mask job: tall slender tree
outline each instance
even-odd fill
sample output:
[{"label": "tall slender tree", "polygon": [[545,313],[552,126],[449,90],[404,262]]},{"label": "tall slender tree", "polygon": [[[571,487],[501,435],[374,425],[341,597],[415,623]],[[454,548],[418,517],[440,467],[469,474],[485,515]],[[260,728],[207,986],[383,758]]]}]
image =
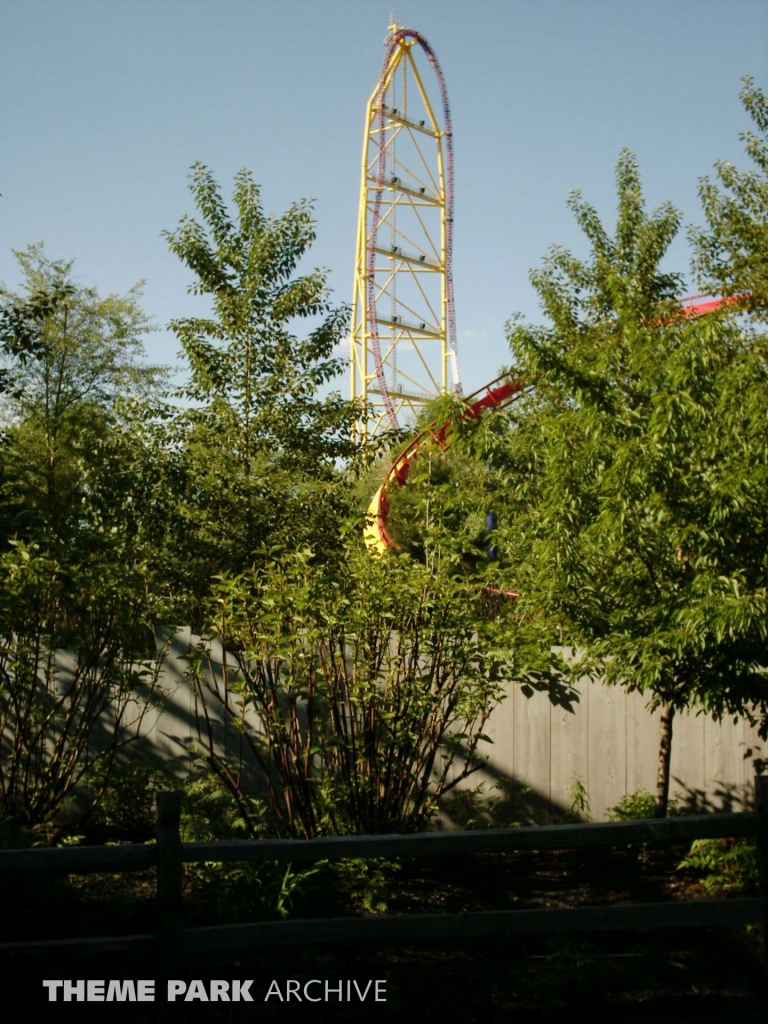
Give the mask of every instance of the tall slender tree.
[{"label": "tall slender tree", "polygon": [[[186,406],[172,421],[177,456],[174,485],[178,496],[174,551],[185,585],[200,598],[217,572],[245,570],[261,546],[310,544],[328,552],[338,543],[339,527],[349,506],[338,464],[357,454],[350,433],[358,408],[325,387],[342,372],[343,362],[333,355],[347,328],[347,308],[331,306],[325,270],[296,275],[298,265],[316,236],[309,202],[297,202],[281,217],[269,217],[263,211],[259,189],[247,170],[236,175],[233,196],[235,217],[228,211],[213,176],[205,166],[197,162],[190,173],[190,188],[203,224],[185,215],[175,232],[164,232],[171,249],[196,275],[190,291],[210,300],[211,315],[171,321],[190,367],[190,380],[180,393]],[[314,324],[302,340],[291,332],[298,319]]]},{"label": "tall slender tree", "polygon": [[587,261],[557,247],[531,276],[550,324],[539,328],[512,321],[508,335],[516,361],[536,383],[526,402],[515,406],[496,456],[509,510],[498,530],[507,555],[525,574],[516,583],[533,622],[547,626],[546,639],[580,650],[580,662],[561,666],[572,674],[597,673],[608,682],[644,692],[661,711],[657,814],[666,814],[673,717],[677,709],[697,707],[712,715],[744,714],[768,727],[768,696],[761,667],[768,664],[766,600],[768,579],[768,400],[765,339],[748,336],[726,307],[720,314],[693,322],[674,309],[682,278],[660,267],[680,223],[680,214],[667,203],[650,215],[645,211],[636,160],[625,151],[617,164],[618,218],[612,237],[591,207],[575,192],[568,201],[592,248]]},{"label": "tall slender tree", "polygon": [[75,791],[90,788],[93,797],[107,784],[117,752],[143,732],[147,707],[157,694],[156,628],[168,620],[152,568],[155,549],[147,530],[151,454],[134,428],[133,404],[146,406],[163,378],[163,370],[145,365],[142,340],[150,325],[139,304],[139,287],[122,296],[100,296],[95,288],[76,285],[70,261],[49,260],[40,244],[16,253],[24,276],[21,295],[3,289],[2,341],[9,361],[0,410],[3,443],[0,447],[0,735],[0,819],[46,830]]},{"label": "tall slender tree", "polygon": [[165,370],[146,363],[142,341],[152,325],[140,306],[141,284],[135,286],[125,295],[100,296],[95,287],[77,286],[72,275],[73,260],[50,260],[41,243],[15,253],[24,278],[21,294],[2,288],[4,340],[11,359],[0,414],[5,440],[0,457],[0,498],[4,506],[0,535],[74,552],[100,535],[103,539],[117,523],[106,502],[100,502],[99,523],[91,521],[88,510],[101,486],[113,487],[105,471],[105,454],[125,435],[127,402],[146,402],[165,380]]}]

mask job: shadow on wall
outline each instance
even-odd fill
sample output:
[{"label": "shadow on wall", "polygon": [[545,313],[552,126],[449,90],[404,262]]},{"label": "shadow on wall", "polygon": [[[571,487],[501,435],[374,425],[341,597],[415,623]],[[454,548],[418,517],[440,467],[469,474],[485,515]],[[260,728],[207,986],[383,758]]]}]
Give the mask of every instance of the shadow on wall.
[{"label": "shadow on wall", "polygon": [[475,757],[469,759],[474,773],[443,797],[440,802],[436,824],[438,829],[462,829],[497,828],[572,822],[583,820],[574,808],[552,803],[549,796],[498,769],[490,761]]},{"label": "shadow on wall", "polygon": [[[244,730],[238,729],[217,699],[207,700],[207,715],[201,715],[202,705],[189,678],[194,649],[200,638],[191,634],[188,628],[176,633],[171,641],[163,664],[162,687],[166,696],[151,725],[134,749],[136,754],[150,754],[161,759],[167,765],[169,773],[180,780],[205,773],[206,749],[208,744],[235,769],[244,791],[252,795],[264,795],[265,789],[260,768],[245,739]],[[230,683],[237,678],[236,664],[217,641],[210,644],[212,656],[208,664],[210,671],[205,674],[213,689],[223,688],[225,679]],[[251,731],[258,732],[258,722],[251,720]]]},{"label": "shadow on wall", "polygon": [[676,786],[674,801],[674,811],[679,814],[729,813],[755,810],[754,792],[754,785],[746,783],[737,784],[729,783],[718,783],[713,793],[709,793],[686,786],[682,780],[673,777],[673,782]]},{"label": "shadow on wall", "polygon": [[[483,781],[471,789],[453,789],[441,802],[436,826],[441,829],[471,829],[517,827],[531,825],[542,825],[560,822],[551,811],[550,804],[546,797],[515,779],[501,777],[488,787]],[[579,820],[564,809],[560,809],[560,817],[562,822]]]},{"label": "shadow on wall", "polygon": [[[482,764],[485,780],[469,788],[455,788],[441,801],[437,826],[441,829],[479,829],[574,823],[591,820],[589,795],[581,779],[574,775],[569,805],[552,803],[545,795],[517,779],[508,777]],[[670,801],[670,814],[681,815],[751,811],[755,806],[753,783],[719,783],[711,793],[687,786],[680,778],[672,778],[674,795]],[[637,795],[653,800],[650,791],[638,791]],[[607,817],[615,821],[617,808],[610,808]],[[486,778],[493,776],[492,783]]]},{"label": "shadow on wall", "polygon": [[570,714],[575,714],[580,701],[580,695],[578,690],[557,675],[551,673],[537,672],[530,672],[526,682],[518,686],[519,692],[529,700],[537,693],[544,695],[552,707],[561,709]]},{"label": "shadow on wall", "polygon": [[[648,712],[642,695],[608,687],[591,680],[581,680],[576,690],[553,675],[543,674],[508,688],[507,698],[493,711],[485,731],[491,741],[472,763],[475,773],[440,800],[438,828],[474,828],[606,819],[623,798],[642,791],[654,791],[658,745],[658,715]],[[672,793],[684,813],[734,810],[751,805],[751,779],[764,765],[765,746],[743,720],[736,726],[693,714],[676,716],[673,742]],[[199,721],[194,691],[187,680],[188,654],[197,639],[186,628],[171,637],[162,664],[163,699],[147,713],[141,738],[126,748],[119,760],[159,758],[170,776],[180,780],[201,773],[204,747],[198,736]],[[262,795],[264,787],[261,771],[238,730],[211,701],[210,737],[227,760],[242,764],[243,776],[252,795]],[[219,646],[214,653],[211,679],[221,681],[228,659]]]}]

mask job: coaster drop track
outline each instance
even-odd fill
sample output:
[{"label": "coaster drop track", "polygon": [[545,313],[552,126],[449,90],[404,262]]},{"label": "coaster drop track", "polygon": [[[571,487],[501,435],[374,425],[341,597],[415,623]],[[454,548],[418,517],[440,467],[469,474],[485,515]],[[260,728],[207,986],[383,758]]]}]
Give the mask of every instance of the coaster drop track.
[{"label": "coaster drop track", "polygon": [[[457,352],[452,269],[454,188],[453,183],[453,133],[446,84],[437,56],[428,41],[419,32],[392,23],[378,83],[368,103],[363,147],[350,357],[352,396],[373,414],[357,424],[356,433],[362,440],[386,429],[397,429],[442,393],[463,394]],[[382,554],[395,545],[387,529],[389,513],[388,490],[405,486],[413,462],[427,445],[444,451],[452,444],[453,424],[430,424],[399,452],[370,503],[364,542],[373,553]],[[533,382],[507,373],[466,398],[462,417],[471,420],[516,401]],[[680,300],[683,316],[700,317],[745,296],[721,298],[695,295]],[[431,100],[414,53],[424,55],[438,85],[439,104]]]},{"label": "coaster drop track", "polygon": [[[400,428],[440,394],[462,391],[457,355],[452,269],[453,231],[453,141],[450,109],[445,81],[437,56],[427,40],[413,29],[391,25],[379,81],[368,103],[363,149],[355,276],[352,307],[351,368],[352,396],[373,412],[356,426],[359,437],[366,438],[384,430]],[[432,101],[425,84],[430,69],[438,86],[439,102]]]},{"label": "coaster drop track", "polygon": [[[389,549],[397,547],[387,528],[390,509],[388,493],[392,487],[400,488],[406,484],[413,462],[426,447],[433,446],[444,452],[452,444],[453,424],[448,420],[441,424],[433,423],[411,440],[399,453],[386,473],[369,506],[364,538],[367,547],[372,553],[380,555]],[[518,399],[533,382],[522,375],[507,374],[499,377],[467,397],[462,417],[468,420],[477,419],[489,412],[506,406]],[[745,299],[746,295],[715,298],[703,295],[693,295],[680,300],[680,311],[685,317],[696,318],[712,313],[723,305]]]}]

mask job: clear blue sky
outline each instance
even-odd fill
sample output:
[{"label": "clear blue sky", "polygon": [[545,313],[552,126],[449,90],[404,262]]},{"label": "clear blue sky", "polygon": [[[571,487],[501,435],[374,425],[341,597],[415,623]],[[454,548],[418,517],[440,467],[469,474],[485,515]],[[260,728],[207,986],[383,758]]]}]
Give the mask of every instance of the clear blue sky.
[{"label": "clear blue sky", "polygon": [[[159,236],[193,208],[185,177],[194,159],[209,164],[227,195],[236,170],[249,167],[262,187],[266,211],[279,214],[296,198],[315,197],[319,234],[308,263],[328,267],[335,298],[348,302],[351,294],[364,108],[378,76],[392,0],[17,0],[3,5],[0,68],[4,106],[0,163],[0,278],[13,287],[19,279],[10,250],[43,239],[50,257],[74,257],[76,276],[104,292],[125,292],[138,278],[147,278],[144,305],[162,329],[147,340],[152,360],[175,363],[178,344],[165,327],[170,318],[200,310],[185,290],[192,278]],[[739,133],[750,125],[738,99],[741,75],[749,73],[768,90],[768,1],[755,0],[395,0],[395,18],[425,35],[440,57],[453,111],[456,169],[455,286],[460,357],[466,386],[478,387],[508,359],[503,322],[518,309],[535,321],[540,313],[527,274],[554,242],[582,252],[582,240],[564,203],[569,190],[578,187],[611,226],[615,220],[614,165],[622,146],[636,151],[650,208],[669,198],[682,210],[686,223],[701,221],[696,182],[719,158],[747,166]],[[682,236],[670,256],[670,265],[687,272],[688,248]]]}]

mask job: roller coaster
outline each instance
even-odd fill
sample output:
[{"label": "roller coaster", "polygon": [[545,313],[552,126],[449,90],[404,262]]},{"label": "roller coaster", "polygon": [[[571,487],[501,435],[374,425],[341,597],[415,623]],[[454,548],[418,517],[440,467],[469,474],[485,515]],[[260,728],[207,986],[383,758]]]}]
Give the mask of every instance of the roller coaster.
[{"label": "roller coaster", "polygon": [[[351,331],[351,391],[373,414],[357,425],[362,439],[384,430],[403,426],[403,417],[413,415],[439,395],[451,390],[462,393],[457,355],[452,273],[453,217],[453,157],[451,116],[443,73],[432,47],[417,31],[392,24],[379,80],[367,106],[361,173],[361,185]],[[428,70],[435,75],[440,103],[433,103],[426,86]]]},{"label": "roller coaster", "polygon": [[[413,416],[442,393],[463,394],[457,352],[452,273],[453,221],[453,135],[446,83],[435,52],[425,38],[415,30],[391,24],[379,80],[366,108],[353,298],[350,366],[352,396],[371,412],[355,426],[359,439],[405,426],[404,417]],[[381,554],[394,545],[388,530],[389,489],[404,486],[415,458],[429,444],[444,450],[450,445],[453,425],[448,421],[430,424],[398,453],[371,501],[363,539],[371,552]],[[512,402],[525,391],[524,377],[504,374],[465,398],[463,417],[472,420]],[[680,299],[680,312],[687,317],[700,317],[744,296],[718,297],[695,295]],[[424,57],[437,83],[439,103],[433,103],[426,88],[426,69],[419,66],[418,56]]]}]

